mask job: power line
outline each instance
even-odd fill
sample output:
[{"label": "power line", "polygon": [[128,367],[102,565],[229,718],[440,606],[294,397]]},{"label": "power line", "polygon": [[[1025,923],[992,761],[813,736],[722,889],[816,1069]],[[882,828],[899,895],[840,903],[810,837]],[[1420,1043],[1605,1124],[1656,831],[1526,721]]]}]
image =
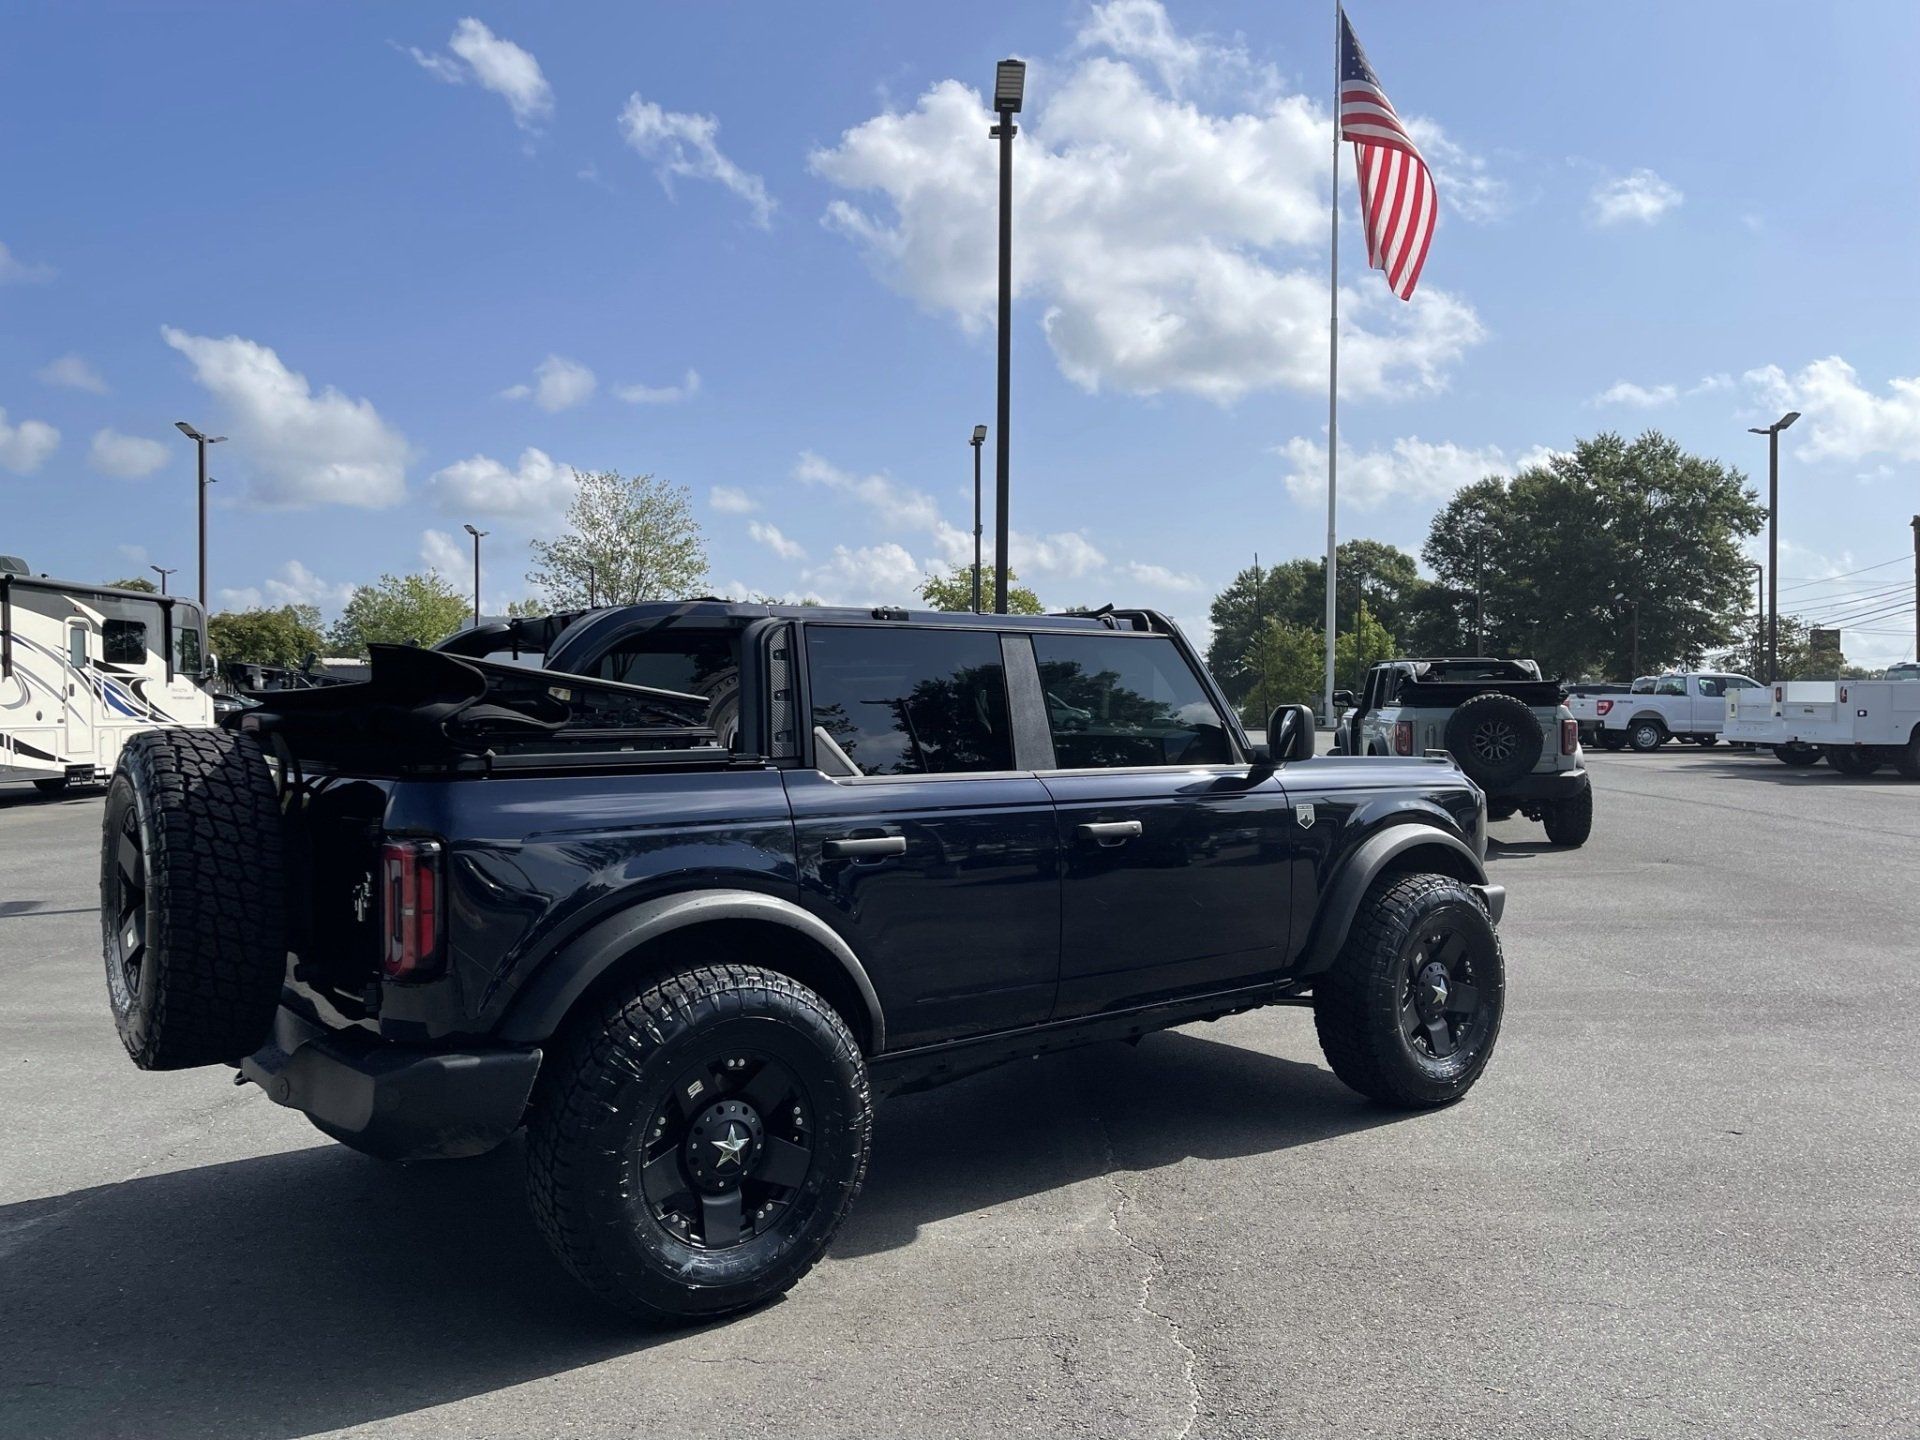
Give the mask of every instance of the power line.
[{"label": "power line", "polygon": [[1849,572],[1843,572],[1830,576],[1804,580],[1792,585],[1784,585],[1780,587],[1783,591],[1827,584],[1835,580],[1843,579],[1898,564],[1910,563],[1911,556],[1907,555]]}]

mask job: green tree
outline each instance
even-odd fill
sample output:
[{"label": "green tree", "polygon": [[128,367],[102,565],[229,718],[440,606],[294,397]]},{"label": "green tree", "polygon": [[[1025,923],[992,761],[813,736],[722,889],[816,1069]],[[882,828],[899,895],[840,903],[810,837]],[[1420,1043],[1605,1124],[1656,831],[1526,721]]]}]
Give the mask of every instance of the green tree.
[{"label": "green tree", "polygon": [[221,612],[208,617],[209,648],[220,660],[289,667],[297,666],[325,649],[320,613],[316,606],[288,604],[280,607]]},{"label": "green tree", "polygon": [[[970,563],[956,566],[945,575],[929,574],[919,590],[920,598],[934,609],[947,612],[968,612],[972,610],[972,569]],[[1008,612],[1015,614],[1037,615],[1047,613],[1035,591],[1017,584],[1017,574],[1008,569]],[[984,608],[991,609],[993,601],[993,577],[991,569],[984,569],[982,599]]]},{"label": "green tree", "polygon": [[133,577],[114,580],[105,583],[112,588],[128,589],[148,593],[158,593],[158,587],[154,582],[143,577]]},{"label": "green tree", "polygon": [[471,598],[445,581],[435,570],[402,576],[383,574],[375,584],[356,587],[329,635],[335,653],[365,657],[371,644],[431,645],[469,623],[471,616]]},{"label": "green tree", "polygon": [[1485,606],[1489,652],[1533,655],[1549,674],[1630,674],[1637,651],[1641,674],[1673,662],[1694,661],[1728,642],[1744,613],[1750,574],[1740,541],[1756,533],[1765,515],[1741,473],[1717,461],[1689,454],[1666,436],[1650,431],[1631,442],[1606,432],[1504,482],[1493,477],[1463,490],[1434,518],[1422,555],[1445,587],[1470,599],[1477,590]]},{"label": "green tree", "polygon": [[[1248,659],[1267,622],[1277,620],[1324,634],[1325,596],[1324,558],[1298,558],[1270,567],[1253,566],[1241,571],[1212,602],[1209,616],[1213,631],[1207,654],[1208,665],[1231,701],[1244,703],[1258,681]],[[1338,546],[1336,625],[1342,632],[1351,626],[1362,603],[1394,634],[1405,630],[1429,586],[1418,574],[1414,557],[1385,542],[1357,538]]]},{"label": "green tree", "polygon": [[1394,638],[1363,602],[1352,625],[1337,634],[1335,644],[1335,687],[1359,690],[1368,668],[1375,663],[1395,657],[1397,649]]},{"label": "green tree", "polygon": [[1244,668],[1252,683],[1239,707],[1244,722],[1257,728],[1265,725],[1273,709],[1282,704],[1307,703],[1318,709],[1323,680],[1323,629],[1270,618],[1256,635],[1243,658]]},{"label": "green tree", "polygon": [[593,604],[616,605],[699,595],[707,586],[708,562],[703,534],[692,510],[688,490],[646,475],[628,477],[614,471],[575,472],[577,491],[567,513],[567,530],[555,539],[529,542],[536,566],[527,577],[554,611],[577,609]]}]

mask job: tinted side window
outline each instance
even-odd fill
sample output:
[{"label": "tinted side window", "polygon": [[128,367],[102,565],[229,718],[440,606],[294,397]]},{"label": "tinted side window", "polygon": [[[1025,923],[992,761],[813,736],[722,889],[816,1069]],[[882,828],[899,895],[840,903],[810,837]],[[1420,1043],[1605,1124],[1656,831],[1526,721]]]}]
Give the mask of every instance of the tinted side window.
[{"label": "tinted side window", "polygon": [[1078,636],[1034,635],[1034,644],[1058,765],[1063,768],[1100,768],[1186,764],[1222,764],[1231,761],[1231,746],[1221,717],[1171,640],[1164,637]]},{"label": "tinted side window", "polygon": [[147,659],[146,627],[143,623],[121,619],[106,619],[103,624],[103,660],[108,663],[139,665]]},{"label": "tinted side window", "polygon": [[194,624],[188,623],[180,626],[175,633],[176,655],[175,665],[177,671],[190,677],[198,676],[202,667],[202,655],[201,634]]},{"label": "tinted side window", "polygon": [[1700,677],[1698,681],[1698,694],[1704,698],[1717,698],[1723,695],[1724,689],[1722,680],[1718,677]]},{"label": "tinted side window", "polygon": [[1656,684],[1654,694],[1662,696],[1684,696],[1686,692],[1686,683],[1684,677],[1663,677]]},{"label": "tinted side window", "polygon": [[808,626],[806,640],[811,690],[811,725],[824,728],[864,775],[928,774],[1012,770],[1013,761],[1006,685],[998,635],[984,632]]}]

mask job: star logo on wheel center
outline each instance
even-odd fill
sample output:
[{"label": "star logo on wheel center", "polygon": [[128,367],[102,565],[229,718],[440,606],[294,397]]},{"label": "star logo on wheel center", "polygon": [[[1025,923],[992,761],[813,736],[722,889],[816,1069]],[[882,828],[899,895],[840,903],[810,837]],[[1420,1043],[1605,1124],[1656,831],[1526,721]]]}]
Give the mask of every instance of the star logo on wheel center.
[{"label": "star logo on wheel center", "polygon": [[717,1167],[731,1163],[737,1166],[742,1164],[741,1155],[751,1142],[751,1135],[737,1123],[730,1123],[724,1137],[711,1142],[720,1153],[715,1163]]}]

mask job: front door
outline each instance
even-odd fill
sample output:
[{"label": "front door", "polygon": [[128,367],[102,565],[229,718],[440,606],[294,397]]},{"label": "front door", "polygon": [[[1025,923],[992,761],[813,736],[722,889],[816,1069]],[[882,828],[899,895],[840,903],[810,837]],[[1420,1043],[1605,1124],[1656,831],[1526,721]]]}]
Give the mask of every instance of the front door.
[{"label": "front door", "polygon": [[1058,843],[1049,791],[1015,756],[1001,637],[987,629],[808,624],[803,627],[813,767],[787,772],[804,905],[838,930],[867,967],[887,1015],[889,1051],[1032,1023],[1051,1014],[1058,977],[1060,929]]},{"label": "front door", "polygon": [[86,620],[67,621],[67,667],[63,677],[65,730],[64,736],[65,758],[70,764],[92,759],[94,708],[89,642],[90,628]]},{"label": "front door", "polygon": [[1190,662],[1168,636],[1118,632],[1103,634],[1035,634],[1033,643],[1057,766],[1042,775],[1054,800],[1065,859],[1060,1002],[1056,1013],[1067,1017],[1144,1003],[1173,993],[1235,986],[1281,972],[1286,962],[1297,833],[1285,790],[1271,770],[1255,770],[1239,755],[1226,723]]}]

